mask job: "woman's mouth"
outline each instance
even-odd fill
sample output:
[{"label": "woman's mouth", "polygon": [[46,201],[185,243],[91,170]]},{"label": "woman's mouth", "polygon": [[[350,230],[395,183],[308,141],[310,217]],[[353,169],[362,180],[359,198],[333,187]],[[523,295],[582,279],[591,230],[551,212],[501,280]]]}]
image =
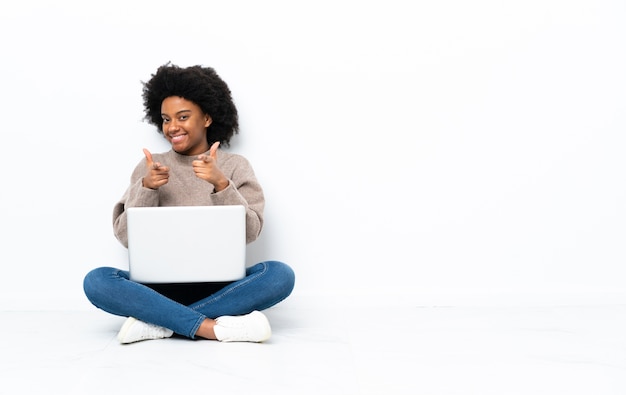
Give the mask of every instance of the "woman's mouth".
[{"label": "woman's mouth", "polygon": [[171,142],[174,143],[178,143],[182,141],[185,137],[185,135],[183,134],[180,135],[170,136]]}]

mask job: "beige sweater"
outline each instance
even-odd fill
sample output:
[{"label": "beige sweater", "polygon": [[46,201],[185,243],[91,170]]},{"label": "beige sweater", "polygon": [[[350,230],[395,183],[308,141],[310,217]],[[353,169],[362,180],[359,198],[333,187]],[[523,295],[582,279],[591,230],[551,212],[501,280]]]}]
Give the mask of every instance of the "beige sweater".
[{"label": "beige sweater", "polygon": [[263,225],[264,195],[260,185],[249,162],[243,156],[219,150],[217,155],[219,168],[229,180],[229,187],[215,194],[213,185],[195,176],[192,167],[192,162],[198,156],[184,156],[171,150],[167,152],[152,155],[154,161],[170,168],[168,183],[156,190],[143,187],[142,180],[146,172],[146,159],[144,158],[138,163],[131,176],[130,185],[118,203],[114,206],[113,215],[113,225],[115,237],[126,247],[128,247],[126,218],[125,207],[182,206],[215,205],[243,205],[246,209],[247,244],[256,240],[260,233]]}]

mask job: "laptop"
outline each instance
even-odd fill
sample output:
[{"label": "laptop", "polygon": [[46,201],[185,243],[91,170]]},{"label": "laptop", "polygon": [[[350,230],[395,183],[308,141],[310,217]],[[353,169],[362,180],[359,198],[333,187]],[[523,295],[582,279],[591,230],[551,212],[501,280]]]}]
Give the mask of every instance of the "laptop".
[{"label": "laptop", "polygon": [[128,250],[130,279],[137,282],[149,284],[168,283],[221,282],[238,280],[245,277],[246,263],[246,239],[245,208],[241,205],[215,206],[132,207],[127,209]]}]

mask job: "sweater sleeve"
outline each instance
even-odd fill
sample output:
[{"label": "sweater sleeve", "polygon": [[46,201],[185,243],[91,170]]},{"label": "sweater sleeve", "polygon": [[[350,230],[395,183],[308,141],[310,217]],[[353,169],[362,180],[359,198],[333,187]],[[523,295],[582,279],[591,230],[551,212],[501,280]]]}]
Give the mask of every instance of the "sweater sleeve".
[{"label": "sweater sleeve", "polygon": [[219,192],[211,193],[211,199],[213,205],[243,205],[246,209],[246,242],[250,243],[256,240],[260,234],[263,226],[265,201],[263,191],[248,160],[241,156],[234,155],[229,158],[228,162],[224,163],[223,169],[228,169],[229,184],[227,188]]},{"label": "sweater sleeve", "polygon": [[128,246],[127,230],[126,211],[126,207],[152,207],[158,205],[158,191],[143,187],[143,177],[146,167],[144,158],[135,168],[131,176],[131,181],[129,186],[119,201],[114,205],[113,214],[113,225],[114,235],[123,246],[127,248]]}]

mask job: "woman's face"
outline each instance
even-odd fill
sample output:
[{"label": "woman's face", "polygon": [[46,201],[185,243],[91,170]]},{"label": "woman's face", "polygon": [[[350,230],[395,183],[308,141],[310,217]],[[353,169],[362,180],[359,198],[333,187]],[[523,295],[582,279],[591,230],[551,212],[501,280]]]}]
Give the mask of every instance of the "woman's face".
[{"label": "woman's face", "polygon": [[208,127],[212,121],[211,117],[203,112],[199,106],[193,102],[177,96],[172,96],[163,100],[161,107],[162,123],[162,129],[165,137],[171,144],[173,150],[180,154],[189,156],[198,155],[208,151],[209,147],[206,137]]}]

